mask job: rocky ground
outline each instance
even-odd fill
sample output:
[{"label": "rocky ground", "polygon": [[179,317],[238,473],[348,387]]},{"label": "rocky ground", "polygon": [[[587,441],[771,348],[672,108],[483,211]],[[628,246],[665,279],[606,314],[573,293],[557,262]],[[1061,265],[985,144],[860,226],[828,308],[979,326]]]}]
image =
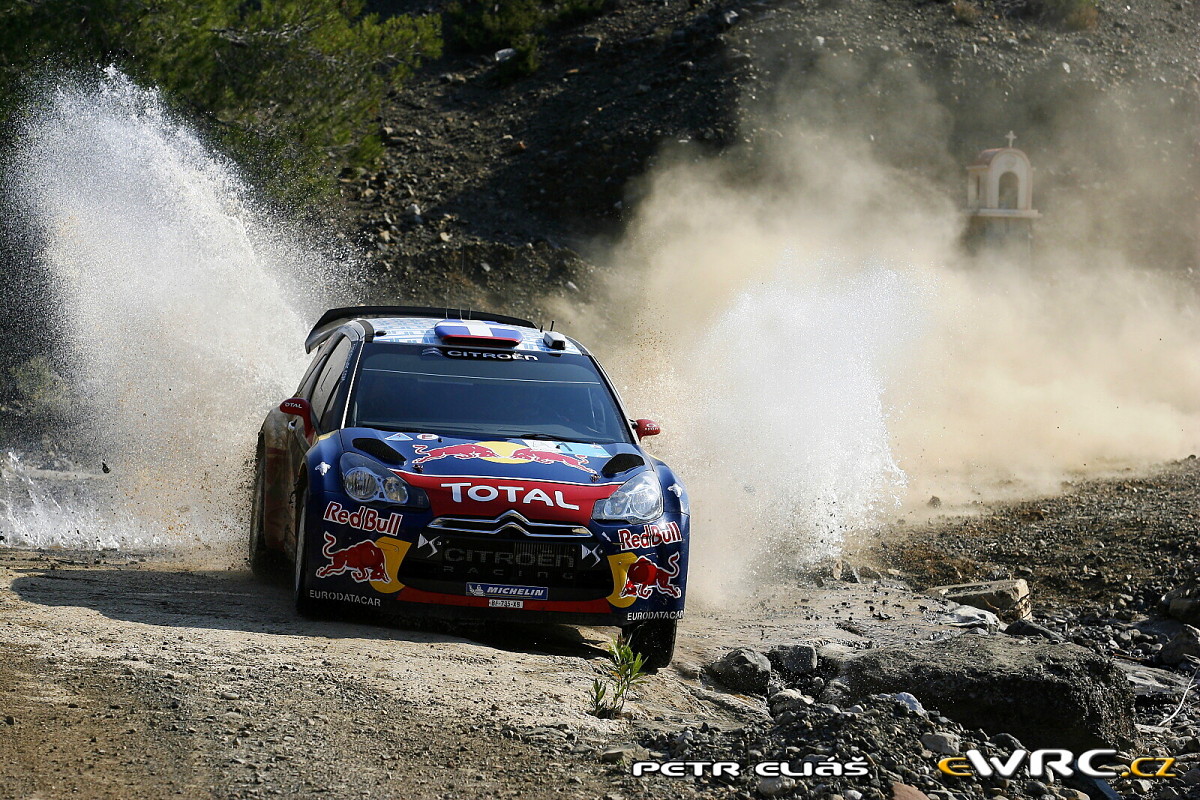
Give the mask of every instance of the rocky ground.
[{"label": "rocky ground", "polygon": [[[1114,747],[1114,765],[1142,756],[1176,757],[1175,778],[1116,777],[1111,786],[1122,797],[1178,798],[1200,796],[1200,714],[1188,689],[1200,643],[1160,607],[1157,595],[1189,575],[1194,561],[1196,464],[1191,460],[1115,480],[1080,483],[1055,497],[930,521],[917,535],[880,546],[873,563],[811,570],[728,606],[692,605],[675,665],[650,679],[617,720],[590,714],[587,689],[605,666],[610,630],[565,627],[477,629],[300,621],[291,613],[287,587],[258,585],[243,569],[185,556],[0,549],[0,643],[6,668],[0,676],[0,795],[11,797],[156,797],[177,794],[218,797],[567,797],[572,798],[807,797],[849,800],[1112,797],[1095,783],[947,776],[936,770],[939,759],[973,749],[1002,757],[1021,747]],[[1033,621],[1008,628],[987,613],[915,592],[934,583],[1015,575],[1028,564]],[[733,761],[747,768],[736,777],[633,777],[629,764],[641,760]],[[1071,541],[1085,525],[1102,556],[1092,567],[1113,584],[1061,580],[1079,568]],[[1134,524],[1157,549],[1157,560],[1119,554]],[[752,774],[759,762],[786,762],[797,777]],[[867,764],[866,775],[834,774],[828,760]],[[953,574],[928,559],[929,546],[939,547]],[[1196,608],[1183,601],[1174,610],[1186,616]]]}]

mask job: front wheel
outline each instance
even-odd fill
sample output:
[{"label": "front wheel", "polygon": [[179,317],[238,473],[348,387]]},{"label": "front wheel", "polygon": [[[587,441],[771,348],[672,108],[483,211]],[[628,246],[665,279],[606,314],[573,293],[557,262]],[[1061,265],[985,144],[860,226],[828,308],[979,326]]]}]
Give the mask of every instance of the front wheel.
[{"label": "front wheel", "polygon": [[633,651],[642,655],[645,664],[651,672],[667,667],[672,661],[676,642],[677,620],[652,620],[633,624],[623,629],[624,639]]}]

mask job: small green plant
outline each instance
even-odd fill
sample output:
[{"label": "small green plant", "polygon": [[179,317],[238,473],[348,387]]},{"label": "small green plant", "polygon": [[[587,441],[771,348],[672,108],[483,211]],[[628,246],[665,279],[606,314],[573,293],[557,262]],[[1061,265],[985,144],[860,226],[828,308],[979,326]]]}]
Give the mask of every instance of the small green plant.
[{"label": "small green plant", "polygon": [[614,640],[610,645],[608,650],[611,662],[606,669],[606,676],[593,680],[590,700],[592,715],[602,718],[613,718],[620,714],[631,690],[648,680],[642,655],[634,652],[627,643]]}]

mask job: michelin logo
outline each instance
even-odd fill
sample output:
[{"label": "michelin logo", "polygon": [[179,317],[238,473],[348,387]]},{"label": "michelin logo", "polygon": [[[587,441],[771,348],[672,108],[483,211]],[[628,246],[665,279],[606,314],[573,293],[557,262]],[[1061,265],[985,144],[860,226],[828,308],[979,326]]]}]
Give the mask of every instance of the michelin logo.
[{"label": "michelin logo", "polygon": [[483,583],[467,583],[467,592],[470,596],[538,600],[548,600],[548,587],[517,586]]}]

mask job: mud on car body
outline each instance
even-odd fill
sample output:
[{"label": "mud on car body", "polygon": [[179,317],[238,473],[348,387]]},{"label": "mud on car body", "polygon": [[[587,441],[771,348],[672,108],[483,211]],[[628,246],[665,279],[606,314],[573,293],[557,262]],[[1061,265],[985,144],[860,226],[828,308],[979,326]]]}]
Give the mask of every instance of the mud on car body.
[{"label": "mud on car body", "polygon": [[686,491],[670,468],[641,449],[640,439],[660,432],[652,421],[629,419],[604,371],[581,344],[559,333],[542,331],[531,322],[493,314],[474,320],[442,308],[360,307],[327,311],[310,333],[305,349],[316,354],[295,395],[269,413],[260,433],[249,540],[250,563],[263,575],[291,560],[297,610],[306,615],[363,608],[396,614],[618,626],[653,667],[666,666],[673,654],[676,624],[684,612],[690,519]]}]

